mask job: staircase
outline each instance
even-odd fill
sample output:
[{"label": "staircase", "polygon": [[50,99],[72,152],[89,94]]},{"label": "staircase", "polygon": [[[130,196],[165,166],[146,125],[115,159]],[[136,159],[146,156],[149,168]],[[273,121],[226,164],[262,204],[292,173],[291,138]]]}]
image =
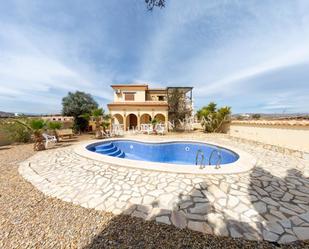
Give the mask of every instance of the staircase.
[{"label": "staircase", "polygon": [[123,158],[125,157],[125,153],[117,147],[112,143],[108,143],[100,145],[95,148],[95,152],[106,155],[116,157]]}]

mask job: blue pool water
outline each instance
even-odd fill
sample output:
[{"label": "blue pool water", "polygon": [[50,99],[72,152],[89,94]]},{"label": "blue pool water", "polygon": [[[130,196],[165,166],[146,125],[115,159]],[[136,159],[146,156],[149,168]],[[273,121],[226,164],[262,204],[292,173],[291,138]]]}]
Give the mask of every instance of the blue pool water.
[{"label": "blue pool water", "polygon": [[[205,166],[209,164],[209,157],[214,150],[218,150],[221,155],[221,165],[234,162],[239,158],[238,154],[225,148],[209,144],[196,142],[172,142],[152,143],[129,140],[114,140],[93,144],[88,146],[87,149],[94,152],[110,156],[136,160],[156,162],[178,164],[195,165],[197,152],[200,149],[204,155]],[[210,162],[211,165],[215,165],[218,161],[219,154],[216,151],[212,156]],[[200,155],[199,160],[202,159]]]}]

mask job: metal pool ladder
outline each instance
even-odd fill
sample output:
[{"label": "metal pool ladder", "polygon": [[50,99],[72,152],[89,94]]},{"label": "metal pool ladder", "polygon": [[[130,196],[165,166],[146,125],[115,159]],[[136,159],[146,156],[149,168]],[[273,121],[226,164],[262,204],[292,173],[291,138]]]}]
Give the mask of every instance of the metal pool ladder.
[{"label": "metal pool ladder", "polygon": [[218,159],[216,163],[215,169],[217,169],[221,168],[222,155],[220,150],[216,149],[214,149],[211,153],[209,157],[209,159],[208,164],[211,165],[211,159],[215,152],[217,153]]},{"label": "metal pool ladder", "polygon": [[200,156],[201,154],[200,169],[203,169],[205,167],[205,163],[204,161],[205,157],[204,156],[204,152],[200,149],[199,149],[196,154],[196,159],[195,164],[198,165],[199,154]]}]

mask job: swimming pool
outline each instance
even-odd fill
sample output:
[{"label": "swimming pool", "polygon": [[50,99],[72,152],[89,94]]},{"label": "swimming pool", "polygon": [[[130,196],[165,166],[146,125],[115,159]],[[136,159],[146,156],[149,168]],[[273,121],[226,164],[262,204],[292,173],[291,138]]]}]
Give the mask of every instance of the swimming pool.
[{"label": "swimming pool", "polygon": [[226,148],[215,145],[199,142],[176,141],[170,142],[159,142],[154,143],[150,142],[144,142],[132,140],[114,140],[88,145],[86,148],[90,151],[105,155],[107,156],[133,160],[173,164],[190,165],[196,165],[196,164],[204,166],[211,165],[218,165],[223,166],[234,162],[239,159],[239,155],[233,151]]}]

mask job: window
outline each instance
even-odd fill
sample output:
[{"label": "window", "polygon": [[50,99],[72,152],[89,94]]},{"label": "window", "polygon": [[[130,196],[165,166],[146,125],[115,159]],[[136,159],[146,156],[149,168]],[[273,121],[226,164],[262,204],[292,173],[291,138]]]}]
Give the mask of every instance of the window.
[{"label": "window", "polygon": [[135,100],[134,96],[135,98],[135,93],[127,93],[123,94],[125,95],[125,101],[134,101]]},{"label": "window", "polygon": [[164,101],[164,96],[158,96],[158,100],[160,101]]}]

